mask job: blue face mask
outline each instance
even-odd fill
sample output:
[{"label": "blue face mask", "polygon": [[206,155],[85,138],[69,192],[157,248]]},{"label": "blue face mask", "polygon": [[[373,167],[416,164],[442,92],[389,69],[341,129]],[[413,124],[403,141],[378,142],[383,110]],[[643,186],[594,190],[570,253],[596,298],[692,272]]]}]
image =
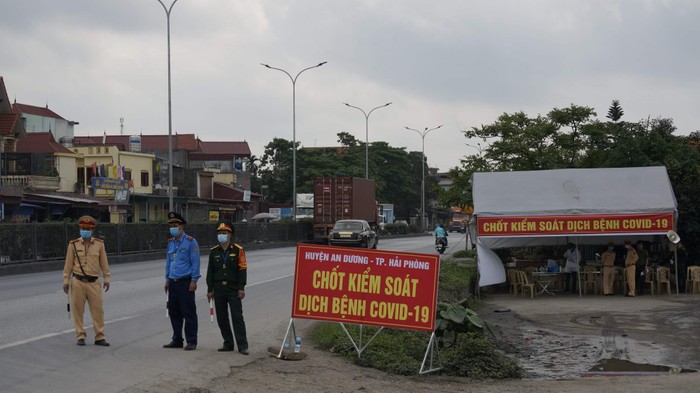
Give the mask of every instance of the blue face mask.
[{"label": "blue face mask", "polygon": [[218,242],[222,244],[228,242],[229,238],[230,237],[226,234],[218,234],[217,237]]},{"label": "blue face mask", "polygon": [[174,237],[178,235],[180,231],[180,228],[178,227],[173,227],[169,228],[170,235]]},{"label": "blue face mask", "polygon": [[81,238],[86,239],[90,239],[88,238],[92,237],[92,231],[90,230],[82,230],[81,228],[80,233]]}]

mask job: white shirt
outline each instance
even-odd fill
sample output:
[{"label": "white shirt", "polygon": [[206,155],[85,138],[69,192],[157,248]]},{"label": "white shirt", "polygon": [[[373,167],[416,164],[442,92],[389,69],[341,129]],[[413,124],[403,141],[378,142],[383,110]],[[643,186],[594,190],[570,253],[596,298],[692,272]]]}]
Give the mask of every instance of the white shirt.
[{"label": "white shirt", "polygon": [[578,272],[579,268],[579,265],[581,258],[580,252],[576,248],[572,250],[568,249],[564,255],[566,259],[566,264],[564,270],[566,272]]}]

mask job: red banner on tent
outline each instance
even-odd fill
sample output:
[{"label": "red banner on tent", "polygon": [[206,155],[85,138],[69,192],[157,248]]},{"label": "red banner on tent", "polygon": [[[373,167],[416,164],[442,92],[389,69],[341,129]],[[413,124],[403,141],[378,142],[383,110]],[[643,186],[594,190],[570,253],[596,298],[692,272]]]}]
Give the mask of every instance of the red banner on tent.
[{"label": "red banner on tent", "polygon": [[487,237],[501,237],[551,235],[564,235],[579,234],[583,235],[606,234],[640,234],[665,233],[674,227],[674,213],[655,213],[652,214],[587,215],[547,216],[511,216],[477,217],[478,236]]},{"label": "red banner on tent", "polygon": [[297,244],[297,250],[292,311],[292,317],[416,330],[434,331],[439,268],[439,256],[435,255],[302,244]]}]

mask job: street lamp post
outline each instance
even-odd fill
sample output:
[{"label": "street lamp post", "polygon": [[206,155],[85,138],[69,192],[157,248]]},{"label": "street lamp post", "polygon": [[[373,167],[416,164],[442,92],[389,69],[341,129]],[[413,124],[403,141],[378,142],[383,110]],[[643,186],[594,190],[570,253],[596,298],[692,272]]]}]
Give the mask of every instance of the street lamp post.
[{"label": "street lamp post", "polygon": [[169,176],[168,174],[169,182],[169,211],[173,211],[173,176],[172,139],[172,114],[171,91],[171,66],[170,55],[171,51],[170,40],[170,15],[173,7],[178,0],[173,1],[168,9],[161,0],[157,0],[163,7],[166,14],[167,26],[167,57],[168,79],[168,148]]},{"label": "street lamp post", "polygon": [[422,169],[421,186],[421,222],[420,226],[422,230],[425,230],[425,156],[424,152],[425,148],[425,138],[428,133],[434,130],[441,128],[444,125],[440,125],[430,129],[427,127],[422,131],[407,127],[405,129],[417,132],[421,136],[422,140],[422,146],[421,165]]},{"label": "street lamp post", "polygon": [[368,160],[368,121],[369,117],[374,110],[388,106],[393,103],[391,102],[382,105],[374,108],[367,112],[360,108],[349,104],[348,103],[344,103],[346,106],[357,109],[361,111],[365,117],[366,121],[366,175],[366,179],[369,179]]},{"label": "street lamp post", "polygon": [[267,64],[261,63],[264,67],[285,73],[291,79],[293,90],[293,166],[292,183],[293,187],[292,198],[293,204],[292,215],[292,219],[296,221],[296,117],[295,110],[296,106],[295,102],[296,90],[296,81],[300,74],[307,70],[319,67],[327,63],[326,60],[314,66],[308,67],[298,72],[293,78],[290,73],[283,69],[274,67]]}]

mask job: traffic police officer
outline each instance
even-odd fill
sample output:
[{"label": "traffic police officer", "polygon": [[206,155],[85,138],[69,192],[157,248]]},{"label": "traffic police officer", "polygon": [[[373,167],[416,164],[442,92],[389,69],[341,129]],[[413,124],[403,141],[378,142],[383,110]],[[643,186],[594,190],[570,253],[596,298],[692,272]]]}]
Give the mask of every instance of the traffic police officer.
[{"label": "traffic police officer", "polygon": [[84,346],[86,334],[83,323],[85,302],[87,301],[95,332],[95,345],[102,346],[109,346],[104,333],[104,319],[102,294],[98,278],[101,273],[103,277],[102,286],[106,292],[110,287],[110,276],[108,262],[103,241],[92,236],[97,221],[91,216],[83,216],[79,218],[80,237],[69,242],[63,272],[63,291],[70,294],[70,304],[73,311],[72,317],[76,333],[77,345]]},{"label": "traffic police officer", "polygon": [[182,332],[184,322],[185,339],[188,345],[184,345],[185,350],[196,350],[198,327],[195,300],[195,292],[197,288],[197,282],[200,277],[200,255],[198,243],[195,239],[184,232],[185,219],[179,214],[171,211],[168,215],[169,221],[169,230],[172,237],[168,240],[165,271],[165,291],[168,295],[168,311],[173,331],[172,341],[162,347],[167,348],[183,348],[183,339]]},{"label": "traffic police officer", "polygon": [[615,274],[615,269],[614,265],[616,256],[614,249],[614,243],[610,241],[607,248],[605,252],[602,253],[601,258],[603,269],[603,294],[607,296],[613,295],[613,290]]},{"label": "traffic police officer", "polygon": [[627,296],[633,297],[636,295],[635,290],[636,290],[635,279],[636,266],[635,265],[638,259],[638,255],[632,246],[632,242],[626,239],[624,243],[627,251],[625,258],[625,269],[626,277],[628,288],[628,294],[624,295]]},{"label": "traffic police officer", "polygon": [[[242,307],[242,300],[245,296],[245,286],[247,282],[247,261],[243,247],[231,241],[234,231],[232,223],[223,220],[217,226],[217,239],[219,244],[210,250],[206,280],[207,284],[207,297],[209,301],[214,300],[218,325],[224,340],[223,346],[217,350],[221,352],[233,351],[234,347],[233,340],[235,334],[235,339],[238,350],[241,354],[248,355],[248,345]],[[233,327],[233,334],[228,317],[228,308],[230,308]]]}]

